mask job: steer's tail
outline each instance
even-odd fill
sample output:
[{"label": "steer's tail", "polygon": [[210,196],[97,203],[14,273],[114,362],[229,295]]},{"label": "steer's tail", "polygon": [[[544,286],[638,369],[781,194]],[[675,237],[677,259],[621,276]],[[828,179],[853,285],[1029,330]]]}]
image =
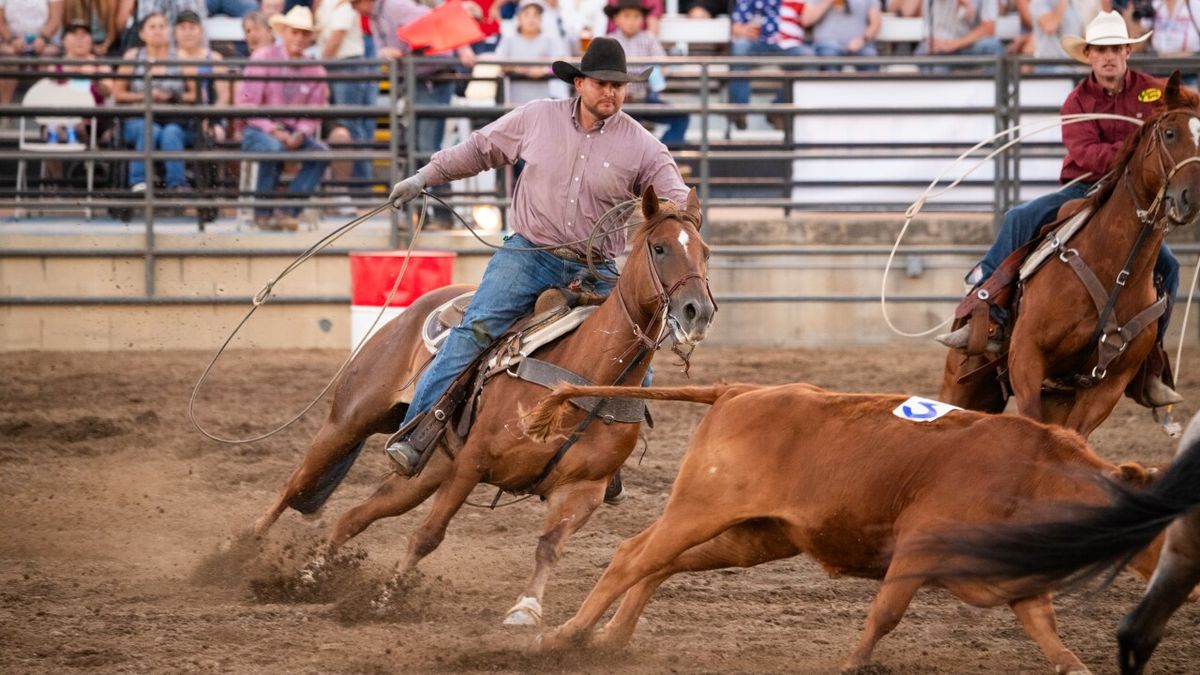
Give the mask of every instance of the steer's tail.
[{"label": "steer's tail", "polygon": [[1107,571],[1120,569],[1174,520],[1200,505],[1200,415],[1196,416],[1174,463],[1147,488],[1139,489],[1111,480],[1113,499],[1109,505],[1073,509],[1067,517],[1024,524],[1012,523],[938,537],[933,547],[956,557],[950,570],[941,570],[942,576],[1000,579],[1027,579],[1029,590],[1044,590],[1058,586],[1079,584]]},{"label": "steer's tail", "polygon": [[560,385],[538,403],[536,407],[524,418],[525,433],[535,441],[542,442],[560,430],[563,418],[570,404],[569,400],[573,398],[627,398],[692,402],[711,405],[730,392],[738,393],[758,388],[758,385],[734,384],[719,384],[710,386],[656,387],[645,388],[636,386],[590,386]]}]

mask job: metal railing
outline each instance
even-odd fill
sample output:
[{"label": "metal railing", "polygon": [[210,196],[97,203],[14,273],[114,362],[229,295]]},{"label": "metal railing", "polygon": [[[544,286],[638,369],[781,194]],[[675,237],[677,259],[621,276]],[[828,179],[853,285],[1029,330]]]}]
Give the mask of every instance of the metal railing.
[{"label": "metal railing", "polygon": [[[991,116],[995,131],[1006,129],[1030,114],[1057,114],[1057,108],[1022,105],[1020,82],[1064,75],[1060,72],[1029,72],[1035,67],[1060,66],[1082,76],[1082,67],[1005,57],[934,58],[922,57],[850,58],[692,58],[631,62],[671,66],[673,112],[690,114],[700,127],[695,141],[674,153],[680,163],[696,167],[688,181],[697,187],[706,210],[713,207],[772,206],[791,210],[828,210],[839,205],[797,202],[792,195],[799,182],[791,173],[795,161],[849,157],[952,159],[970,145],[904,141],[848,146],[821,142],[819,138],[795,138],[791,122],[783,125],[782,137],[747,142],[728,132],[730,116],[753,114],[780,115],[789,120],[816,115],[877,115],[886,102],[870,107],[750,103],[745,105],[723,103],[724,91],[730,80],[746,78],[758,92],[805,81],[890,80],[901,83],[988,77],[994,81],[995,99],[976,106],[904,108],[903,115],[952,114]],[[165,119],[233,119],[282,115],[329,119],[363,116],[387,120],[386,149],[375,143],[368,149],[290,152],[281,159],[366,160],[386,163],[386,169],[366,191],[354,193],[356,205],[378,204],[385,189],[432,156],[418,151],[411,141],[419,120],[457,118],[485,121],[497,118],[513,106],[502,104],[474,106],[416,104],[417,90],[427,78],[417,76],[418,69],[444,60],[411,57],[396,68],[383,61],[361,61],[358,65],[381,69],[376,73],[342,73],[332,69],[346,62],[329,62],[329,81],[371,79],[383,83],[383,105],[306,108],[241,108],[234,106],[143,104],[97,108],[85,114],[115,121],[136,116],[146,121],[143,151],[114,147],[84,152],[20,152],[0,149],[0,160],[90,160],[100,162],[144,161],[147,175],[145,194],[135,196],[119,188],[78,195],[61,192],[30,196],[0,190],[0,208],[51,209],[84,206],[95,209],[141,209],[145,223],[141,250],[5,250],[4,255],[88,256],[125,255],[145,258],[146,292],[144,297],[0,298],[0,303],[21,304],[240,302],[249,298],[212,297],[164,298],[155,294],[155,258],[221,254],[214,250],[163,249],[154,241],[157,212],[166,208],[252,208],[256,206],[327,206],[338,204],[325,192],[288,198],[229,191],[224,185],[186,195],[164,194],[154,188],[155,161],[217,162],[281,160],[277,153],[249,153],[232,146],[170,153],[153,148],[153,122]],[[940,209],[988,211],[1000,215],[1017,200],[1022,157],[1062,155],[1056,143],[1015,147],[994,158],[991,203],[946,203]],[[779,163],[785,175],[733,185],[721,184],[714,172],[714,163]],[[508,209],[510,189],[503,177],[489,194],[449,192],[447,201],[458,206],[489,204]],[[1200,72],[1200,59],[1154,60],[1135,60],[1134,67],[1160,74],[1179,67],[1194,77]],[[220,63],[223,71],[204,75],[204,79],[248,79],[240,71],[251,61],[231,60]],[[64,114],[63,109],[0,106],[0,117]],[[292,255],[304,248],[297,238],[294,247],[236,250],[237,256]],[[808,295],[727,297],[727,302],[811,301]],[[390,214],[390,245],[399,246],[404,233],[398,213]],[[663,113],[664,107],[629,103],[624,110],[635,116]],[[960,255],[978,253],[978,247],[938,247],[937,254]],[[765,188],[777,190],[778,196],[737,196],[738,189]],[[341,302],[344,297],[280,299],[286,302]],[[889,183],[911,188],[915,198],[924,181],[910,180]],[[748,252],[718,246],[717,256],[742,257]],[[920,297],[895,301],[954,301],[955,296]],[[145,90],[150,91],[154,77],[148,71],[140,76]],[[1185,256],[1197,254],[1196,246],[1178,247]],[[37,75],[75,79],[81,75],[44,73]],[[853,248],[830,248],[824,254],[839,255]],[[799,255],[797,248],[780,247],[784,255]],[[465,80],[467,75],[447,75],[440,80]],[[853,72],[821,70],[830,67],[860,69]],[[753,66],[749,71],[731,71],[731,66]],[[486,249],[463,253],[482,256]],[[849,297],[847,301],[865,301],[870,298]],[[340,248],[326,254],[345,255]]]}]

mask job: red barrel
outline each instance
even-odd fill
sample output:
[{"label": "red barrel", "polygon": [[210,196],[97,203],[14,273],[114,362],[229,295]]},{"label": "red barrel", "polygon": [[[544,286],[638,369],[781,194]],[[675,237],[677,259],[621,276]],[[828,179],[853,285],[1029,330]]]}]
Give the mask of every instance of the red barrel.
[{"label": "red barrel", "polygon": [[[356,252],[349,255],[351,279],[351,347],[357,346],[378,314],[404,265],[406,253],[394,251]],[[404,275],[389,305],[375,326],[376,331],[399,314],[420,296],[432,290],[451,284],[455,253],[444,251],[414,251]]]}]

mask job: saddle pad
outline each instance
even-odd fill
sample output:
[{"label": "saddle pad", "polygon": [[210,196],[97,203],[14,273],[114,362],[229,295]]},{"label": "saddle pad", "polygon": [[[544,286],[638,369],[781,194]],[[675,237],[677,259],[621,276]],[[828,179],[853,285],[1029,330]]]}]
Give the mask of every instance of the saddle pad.
[{"label": "saddle pad", "polygon": [[560,318],[521,335],[516,350],[506,350],[494,356],[489,363],[489,371],[498,368],[507,368],[542,347],[573,331],[597,309],[600,305],[587,305],[573,308],[566,314]]},{"label": "saddle pad", "polygon": [[[520,342],[516,350],[504,350],[504,357],[494,357],[489,366],[489,370],[495,367],[508,367],[513,360],[507,355],[515,352],[523,356],[531,354],[539,348],[574,330],[593,312],[597,309],[599,305],[585,305],[573,309],[560,318],[520,336]],[[451,328],[461,322],[463,309],[475,292],[471,291],[448,301],[436,308],[428,315],[423,323],[421,333],[426,349],[432,354],[436,353],[448,335]]]},{"label": "saddle pad", "polygon": [[1077,213],[1043,240],[1026,259],[1021,266],[1019,273],[1019,281],[1024,281],[1033,275],[1048,258],[1056,253],[1059,247],[1063,245],[1080,230],[1093,213],[1090,207],[1085,207]]}]

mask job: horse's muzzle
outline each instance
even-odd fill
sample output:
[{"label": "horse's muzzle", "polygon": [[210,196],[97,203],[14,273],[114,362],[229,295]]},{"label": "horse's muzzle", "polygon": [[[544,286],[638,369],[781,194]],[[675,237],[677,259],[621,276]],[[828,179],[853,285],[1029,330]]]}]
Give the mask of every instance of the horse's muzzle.
[{"label": "horse's muzzle", "polygon": [[698,292],[689,291],[685,293],[680,293],[671,301],[667,320],[673,332],[673,336],[677,343],[693,346],[704,340],[715,312],[714,306],[708,295],[706,287],[701,284]]}]

